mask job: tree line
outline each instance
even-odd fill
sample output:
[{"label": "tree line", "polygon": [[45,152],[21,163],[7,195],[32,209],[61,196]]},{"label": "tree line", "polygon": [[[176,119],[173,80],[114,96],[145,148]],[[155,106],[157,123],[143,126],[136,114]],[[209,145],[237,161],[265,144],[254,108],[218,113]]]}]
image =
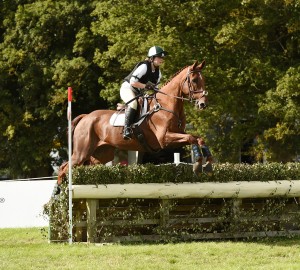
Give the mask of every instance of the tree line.
[{"label": "tree line", "polygon": [[[0,168],[9,170],[10,175],[34,176],[49,175],[52,163],[60,164],[66,157],[67,138],[66,134],[67,86],[73,86],[73,116],[83,113],[88,113],[96,109],[113,108],[120,101],[119,88],[122,81],[136,63],[144,59],[149,48],[154,45],[161,46],[170,53],[162,68],[165,81],[183,67],[191,64],[196,60],[206,59],[207,65],[203,73],[209,95],[209,108],[200,113],[187,104],[187,119],[193,133],[204,136],[216,159],[221,162],[239,162],[241,150],[246,152],[258,161],[264,158],[270,161],[293,161],[299,153],[299,143],[300,117],[298,112],[300,101],[300,46],[299,1],[295,0],[152,0],[104,0],[96,1],[74,0],[1,0],[0,6]],[[59,152],[59,158],[52,157],[51,152]]]}]

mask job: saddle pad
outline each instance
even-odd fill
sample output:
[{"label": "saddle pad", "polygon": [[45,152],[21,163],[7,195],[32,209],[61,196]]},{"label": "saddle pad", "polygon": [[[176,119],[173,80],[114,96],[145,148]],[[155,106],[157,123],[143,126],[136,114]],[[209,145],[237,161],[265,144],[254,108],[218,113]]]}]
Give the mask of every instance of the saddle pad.
[{"label": "saddle pad", "polygon": [[116,126],[124,126],[125,122],[125,114],[123,113],[115,112],[111,117],[109,123],[111,124],[109,125]]}]

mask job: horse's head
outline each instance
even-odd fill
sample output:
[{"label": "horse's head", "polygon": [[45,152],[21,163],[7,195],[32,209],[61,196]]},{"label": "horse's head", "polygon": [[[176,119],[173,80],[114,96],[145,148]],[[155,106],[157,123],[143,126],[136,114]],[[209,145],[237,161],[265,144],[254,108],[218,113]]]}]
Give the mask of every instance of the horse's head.
[{"label": "horse's head", "polygon": [[205,65],[205,61],[199,64],[197,60],[193,65],[188,67],[187,69],[186,76],[183,81],[182,84],[182,91],[185,95],[189,96],[189,100],[191,101],[195,101],[196,107],[200,110],[202,110],[206,108],[207,104],[207,97],[208,93],[209,92],[205,91],[205,86],[204,79],[202,76],[201,71],[204,67]]}]

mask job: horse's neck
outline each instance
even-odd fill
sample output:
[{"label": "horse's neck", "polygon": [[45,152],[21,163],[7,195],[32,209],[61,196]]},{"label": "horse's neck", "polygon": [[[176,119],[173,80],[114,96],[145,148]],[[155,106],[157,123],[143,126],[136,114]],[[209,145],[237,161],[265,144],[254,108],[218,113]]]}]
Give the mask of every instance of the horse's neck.
[{"label": "horse's neck", "polygon": [[165,103],[165,105],[173,109],[182,109],[183,111],[183,94],[181,90],[184,77],[183,77],[186,72],[187,71],[183,70],[165,85],[161,88],[161,92],[165,94],[160,95],[160,99]]}]

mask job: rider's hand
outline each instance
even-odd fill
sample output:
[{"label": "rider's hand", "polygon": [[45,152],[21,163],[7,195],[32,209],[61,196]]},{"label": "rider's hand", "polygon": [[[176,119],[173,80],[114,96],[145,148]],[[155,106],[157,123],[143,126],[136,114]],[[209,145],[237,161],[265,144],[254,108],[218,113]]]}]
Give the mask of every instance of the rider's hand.
[{"label": "rider's hand", "polygon": [[152,95],[156,92],[154,91],[157,90],[157,89],[155,84],[151,82],[147,82],[145,85],[144,91],[143,91],[145,94]]},{"label": "rider's hand", "polygon": [[155,84],[149,81],[145,84],[145,90],[155,90],[156,86]]}]

